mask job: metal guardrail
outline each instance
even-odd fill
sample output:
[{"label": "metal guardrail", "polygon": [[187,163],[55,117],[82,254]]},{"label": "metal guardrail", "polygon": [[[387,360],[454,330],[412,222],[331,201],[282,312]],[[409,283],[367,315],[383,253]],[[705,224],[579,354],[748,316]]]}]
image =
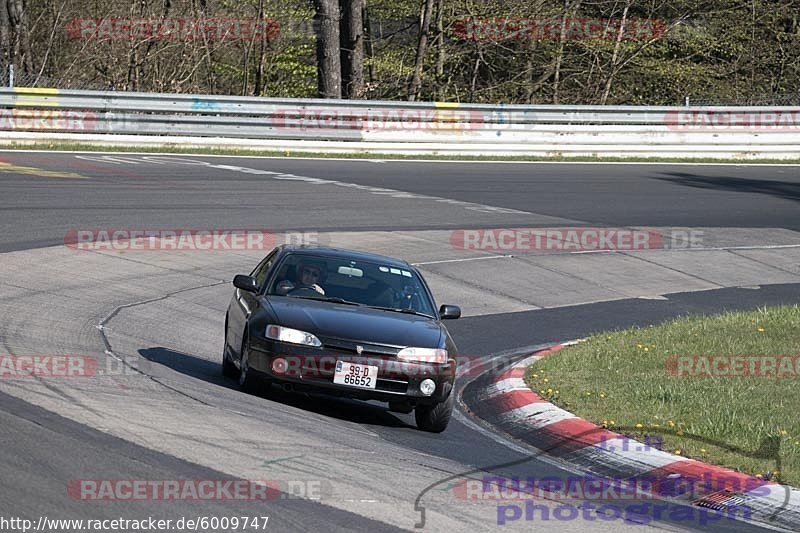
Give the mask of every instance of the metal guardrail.
[{"label": "metal guardrail", "polygon": [[129,144],[187,144],[246,146],[315,151],[328,148],[340,151],[395,153],[446,153],[558,155],[642,155],[747,157],[800,158],[800,107],[699,107],[496,105],[378,101],[273,99],[246,97],[17,88],[0,90],[0,142],[29,142],[38,138]]}]

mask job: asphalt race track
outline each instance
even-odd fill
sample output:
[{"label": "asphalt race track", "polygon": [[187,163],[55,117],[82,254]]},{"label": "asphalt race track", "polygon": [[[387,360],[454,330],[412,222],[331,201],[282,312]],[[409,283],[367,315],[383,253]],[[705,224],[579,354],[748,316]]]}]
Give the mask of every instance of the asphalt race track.
[{"label": "asphalt race track", "polygon": [[[504,358],[606,329],[656,323],[684,314],[800,302],[800,168],[792,166],[465,163],[279,159],[128,154],[63,154],[2,152],[0,162],[0,355],[84,355],[96,362],[97,373],[79,377],[0,379],[0,508],[4,517],[63,519],[196,519],[200,517],[269,517],[267,530],[431,531],[504,530],[615,531],[620,529],[715,530],[720,526],[644,513],[634,524],[593,512],[572,520],[519,519],[498,524],[498,503],[467,501],[457,495],[447,478],[474,471],[517,477],[571,476],[569,467],[493,432],[460,411],[441,436],[416,431],[412,415],[390,413],[381,405],[280,393],[245,395],[219,373],[223,321],[234,274],[250,272],[264,250],[196,251],[77,250],[65,245],[65,234],[79,229],[265,229],[280,241],[300,234],[321,244],[356,248],[401,257],[420,266],[440,303],[461,304],[465,318],[447,323],[463,355],[484,359],[499,353]],[[461,249],[453,242],[454,231],[485,228],[584,228],[646,227],[665,236],[663,247],[608,253],[573,253],[569,251]],[[75,495],[76,481],[119,480],[267,480],[279,489],[270,500],[91,500]],[[726,531],[756,531],[758,525],[725,521]],[[697,238],[695,247],[679,241],[689,231]],[[554,511],[559,501],[538,502]]]}]

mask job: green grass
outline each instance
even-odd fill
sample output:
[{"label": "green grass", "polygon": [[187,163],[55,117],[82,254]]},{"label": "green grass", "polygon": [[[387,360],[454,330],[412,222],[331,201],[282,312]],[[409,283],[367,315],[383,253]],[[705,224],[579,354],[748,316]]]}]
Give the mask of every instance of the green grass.
[{"label": "green grass", "polygon": [[[800,378],[797,374],[780,377],[727,377],[677,376],[667,370],[667,360],[672,356],[729,356],[733,355],[800,356],[800,306],[786,306],[710,316],[683,317],[662,325],[599,334],[580,344],[563,349],[529,367],[525,379],[536,392],[558,405],[584,418],[636,439],[654,435],[663,439],[664,450],[754,475],[766,476],[795,486],[800,485]],[[771,439],[775,452],[759,454],[755,452]]]},{"label": "green grass", "polygon": [[561,156],[557,155],[546,157],[520,156],[495,156],[443,155],[430,154],[418,155],[405,155],[381,153],[363,153],[343,154],[319,152],[306,152],[279,150],[263,150],[247,148],[217,148],[172,146],[168,145],[156,147],[140,146],[109,146],[78,142],[37,142],[33,143],[0,143],[0,150],[35,150],[64,151],[150,153],[239,156],[336,158],[343,159],[421,160],[487,161],[548,162],[613,162],[702,163],[769,164],[800,164],[800,158],[791,160],[771,159],[730,159],[665,157],[661,158],[633,157],[611,157]]}]

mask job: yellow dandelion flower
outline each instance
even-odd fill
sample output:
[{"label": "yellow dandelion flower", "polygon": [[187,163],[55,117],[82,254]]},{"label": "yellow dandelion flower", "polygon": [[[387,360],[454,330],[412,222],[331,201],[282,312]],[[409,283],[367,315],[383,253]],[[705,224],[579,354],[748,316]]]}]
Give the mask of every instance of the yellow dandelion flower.
[{"label": "yellow dandelion flower", "polygon": [[548,383],[549,381],[550,380],[546,378],[544,379],[543,380],[544,383]]},{"label": "yellow dandelion flower", "polygon": [[609,425],[615,425],[615,421],[614,420],[610,420],[609,423]]},{"label": "yellow dandelion flower", "polygon": [[548,394],[550,394],[554,391],[553,390],[552,388],[548,388],[547,391]]},{"label": "yellow dandelion flower", "polygon": [[605,394],[604,393],[600,393],[599,397],[601,398],[605,398]]},{"label": "yellow dandelion flower", "polygon": [[640,423],[638,423],[634,426],[637,428],[641,428],[644,426]]},{"label": "yellow dandelion flower", "polygon": [[701,447],[700,452],[704,454],[705,452],[706,454],[706,449],[702,448]]},{"label": "yellow dandelion flower", "polygon": [[681,455],[681,450],[677,449],[679,450],[675,450],[674,453],[676,455]]},{"label": "yellow dandelion flower", "polygon": [[674,421],[670,420],[669,419],[668,424],[670,427],[674,427],[675,425]]},{"label": "yellow dandelion flower", "polygon": [[766,330],[762,327],[759,327],[758,330],[759,332],[763,332]]},{"label": "yellow dandelion flower", "polygon": [[637,348],[641,349],[643,347],[642,344],[637,344]]}]

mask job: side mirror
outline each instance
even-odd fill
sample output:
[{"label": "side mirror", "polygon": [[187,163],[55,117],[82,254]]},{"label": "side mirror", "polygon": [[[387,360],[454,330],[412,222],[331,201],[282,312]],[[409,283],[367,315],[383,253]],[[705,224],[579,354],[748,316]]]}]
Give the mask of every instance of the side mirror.
[{"label": "side mirror", "polygon": [[461,308],[455,305],[442,305],[439,310],[439,314],[441,319],[456,319],[460,318],[461,314]]},{"label": "side mirror", "polygon": [[253,277],[246,275],[236,275],[233,281],[233,285],[237,288],[247,292],[258,293],[258,286],[256,281]]}]

